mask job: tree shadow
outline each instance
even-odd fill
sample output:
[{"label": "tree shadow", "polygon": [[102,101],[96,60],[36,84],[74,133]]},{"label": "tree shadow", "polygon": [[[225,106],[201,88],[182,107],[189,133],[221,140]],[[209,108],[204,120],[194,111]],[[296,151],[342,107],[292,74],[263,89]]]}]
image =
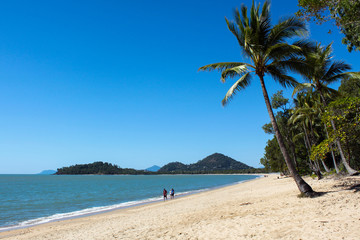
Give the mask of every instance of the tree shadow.
[{"label": "tree shadow", "polygon": [[360,192],[360,180],[359,178],[355,178],[347,177],[345,178],[339,179],[337,184],[333,185],[334,190],[330,190],[325,192],[319,192],[303,193],[298,195],[299,198],[306,197],[310,198],[314,198],[321,197],[329,193],[332,193],[344,191],[353,191],[353,193],[355,193]]},{"label": "tree shadow", "polygon": [[355,184],[351,186],[346,190],[356,190],[353,192],[359,192],[360,190],[360,184]]},{"label": "tree shadow", "polygon": [[300,198],[315,198],[323,196],[328,193],[330,192],[320,192],[312,191],[314,192],[301,193],[297,196]]}]

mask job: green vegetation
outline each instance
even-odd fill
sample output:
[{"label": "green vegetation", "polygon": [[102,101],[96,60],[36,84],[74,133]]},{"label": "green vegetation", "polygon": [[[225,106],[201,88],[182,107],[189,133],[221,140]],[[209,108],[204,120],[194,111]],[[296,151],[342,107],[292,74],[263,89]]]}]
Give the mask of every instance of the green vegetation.
[{"label": "green vegetation", "polygon": [[116,165],[114,165],[110,163],[104,162],[106,163],[100,162],[93,162],[95,163],[87,164],[79,164],[68,167],[59,168],[55,174],[58,175],[76,175],[87,174],[104,175],[125,174],[137,175],[142,174],[152,174],[152,172],[151,172],[140,170],[131,169],[127,168],[123,169]]},{"label": "green vegetation", "polygon": [[296,168],[295,163],[290,156],[283,134],[279,128],[271,106],[264,79],[265,75],[270,75],[274,81],[285,87],[294,87],[298,84],[296,80],[287,73],[290,71],[302,71],[306,66],[301,60],[304,49],[311,48],[311,44],[305,40],[300,40],[291,44],[287,41],[306,35],[307,31],[305,23],[301,21],[295,16],[280,20],[278,24],[272,26],[270,15],[270,5],[268,1],[265,1],[260,12],[260,5],[253,3],[248,16],[248,8],[244,5],[241,6],[241,10],[236,9],[234,15],[234,20],[230,21],[226,19],[227,26],[236,38],[243,53],[244,59],[249,59],[249,63],[245,62],[225,62],[210,64],[202,67],[198,70],[209,71],[217,70],[221,72],[221,79],[224,83],[228,78],[239,78],[228,91],[222,101],[223,105],[227,104],[238,92],[246,88],[252,82],[252,75],[256,75],[260,82],[265,102],[270,119],[273,131],[276,136],[278,144],[286,164],[300,191],[309,195],[313,195],[313,190],[301,177]]},{"label": "green vegetation", "polygon": [[210,155],[194,164],[185,165],[185,164],[178,162],[173,162],[166,165],[159,169],[158,173],[162,173],[191,174],[216,173],[255,173],[264,172],[264,169],[255,169],[241,162],[235,160],[229,157],[219,153],[215,153]]},{"label": "green vegetation", "polygon": [[215,153],[196,163],[187,165],[179,162],[175,162],[167,164],[158,171],[157,172],[153,172],[141,170],[137,170],[130,168],[121,168],[118,166],[105,162],[96,162],[88,164],[77,164],[69,167],[65,167],[57,169],[56,175],[83,175],[87,174],[104,175],[124,174],[135,175],[146,174],[144,175],[167,174],[208,174],[206,173],[218,174],[251,173],[266,173],[265,169],[261,168],[253,168],[241,162],[239,162],[231,158],[219,153]]},{"label": "green vegetation", "polygon": [[[292,175],[302,195],[313,196],[317,195],[307,183],[301,178],[301,174],[315,173],[319,179],[323,177],[323,172],[331,172],[332,166],[338,174],[342,170],[351,175],[358,174],[359,162],[360,157],[359,142],[359,117],[360,76],[359,72],[348,72],[351,66],[342,61],[332,60],[332,45],[323,46],[319,43],[308,40],[301,39],[307,32],[304,21],[294,16],[283,20],[272,27],[269,12],[269,2],[265,1],[260,11],[260,5],[253,3],[249,13],[247,7],[242,5],[240,10],[236,9],[233,22],[226,19],[227,26],[236,38],[242,51],[244,60],[249,58],[249,62],[223,62],[206,65],[198,69],[204,71],[220,71],[222,83],[229,79],[238,78],[225,96],[221,104],[226,105],[236,94],[251,84],[253,74],[257,76],[260,82],[265,102],[271,122],[263,126],[263,130],[269,134],[273,134],[274,138],[268,141],[264,156],[260,161],[265,167],[264,171],[278,171]],[[360,3],[354,0],[335,0],[327,1],[299,0],[299,6],[303,8],[296,14],[306,19],[317,18],[321,23],[332,17],[345,35],[343,43],[347,44],[349,50],[360,50],[360,27],[359,23]],[[265,75],[269,75],[275,81],[284,87],[294,87],[295,107],[289,107],[289,99],[284,98],[281,91],[276,92],[270,101],[264,81]],[[341,80],[343,85],[339,89],[341,94],[327,86]],[[304,83],[299,83],[288,73],[295,72],[302,76]],[[288,41],[300,37],[297,42],[289,43]],[[327,17],[325,11],[329,11],[331,17]]]},{"label": "green vegetation", "polygon": [[222,154],[215,153],[194,164],[187,165],[177,162],[170,163],[162,167],[159,171],[155,172],[126,168],[124,169],[110,163],[96,162],[89,164],[79,164],[68,167],[59,168],[55,174],[58,175],[83,175],[87,174],[102,175],[118,175],[122,174],[137,175],[174,174],[224,174],[247,173],[266,173],[264,168],[255,169]]},{"label": "green vegetation", "polygon": [[[360,98],[355,96],[360,90],[359,86],[356,83],[351,89],[343,86],[353,82],[348,79],[342,81],[340,88],[341,92],[329,95],[325,98],[326,102],[325,108],[318,93],[314,92],[305,92],[298,94],[296,99],[294,99],[295,106],[289,110],[290,114],[287,118],[280,110],[277,114],[277,118],[284,118],[279,125],[279,129],[286,129],[290,127],[294,133],[292,140],[295,146],[295,159],[297,170],[303,174],[308,174],[315,173],[319,179],[324,175],[339,173],[357,174],[360,167]],[[265,166],[265,171],[278,171],[288,175],[288,171],[275,138],[269,140],[265,149],[265,153],[260,162]],[[349,170],[345,165],[341,156],[337,141],[344,150],[345,161],[349,165]],[[263,128],[268,134],[273,134],[266,124]],[[345,92],[348,88],[349,92]]]},{"label": "green vegetation", "polygon": [[318,24],[322,24],[324,22],[334,20],[336,25],[344,35],[342,43],[346,45],[349,51],[355,50],[360,51],[360,18],[359,20],[360,12],[360,1],[356,0],[298,0],[300,9],[296,14],[306,20],[315,20]]}]

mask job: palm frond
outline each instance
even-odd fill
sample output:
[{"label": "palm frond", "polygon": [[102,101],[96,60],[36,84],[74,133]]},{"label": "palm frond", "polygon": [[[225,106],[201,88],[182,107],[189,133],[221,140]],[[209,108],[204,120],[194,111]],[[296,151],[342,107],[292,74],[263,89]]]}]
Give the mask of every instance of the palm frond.
[{"label": "palm frond", "polygon": [[311,69],[309,69],[305,61],[301,58],[295,57],[296,58],[292,58],[282,61],[275,61],[270,64],[270,65],[274,65],[279,66],[283,69],[288,70],[286,71],[290,70],[290,71],[305,75],[310,75],[311,73]]},{"label": "palm frond", "polygon": [[273,79],[285,88],[290,87],[294,87],[298,85],[298,82],[292,77],[286,74],[286,70],[280,66],[273,65],[269,65],[267,69],[267,72],[271,75]]},{"label": "palm frond", "polygon": [[240,79],[236,81],[228,91],[222,101],[222,105],[225,106],[240,90],[244,89],[250,84],[251,80],[251,74],[249,73],[245,73]]},{"label": "palm frond", "polygon": [[286,59],[298,57],[302,53],[302,49],[298,46],[285,43],[278,43],[276,44],[271,46],[266,49],[265,56],[270,59],[275,60],[284,60]]},{"label": "palm frond", "polygon": [[[322,80],[324,81],[321,81],[325,84],[329,84],[339,81],[339,80],[348,79],[352,77],[352,75],[346,72],[347,73],[342,73],[338,74],[326,79],[323,78]],[[359,79],[358,77],[357,79]]]},{"label": "palm frond", "polygon": [[262,10],[261,13],[261,19],[270,19],[271,15],[270,17],[270,3],[267,1],[266,0],[263,4]]},{"label": "palm frond", "polygon": [[230,21],[226,18],[225,18],[228,28],[233,34],[237,39],[240,46],[243,46],[244,44],[244,39],[243,34],[240,30],[239,32],[237,25],[234,22]]},{"label": "palm frond", "polygon": [[347,72],[348,76],[349,74],[349,79],[360,80],[360,72]]},{"label": "palm frond", "polygon": [[203,66],[198,69],[198,71],[215,71],[213,70],[221,71],[241,65],[245,64],[244,63],[238,62],[222,62],[218,63],[215,63]]},{"label": "palm frond", "polygon": [[247,64],[243,64],[235,67],[224,70],[221,75],[221,81],[224,83],[226,80],[226,78],[232,78],[236,76],[240,76],[247,72],[248,70]]},{"label": "palm frond", "polygon": [[338,94],[339,96],[339,92],[336,90],[331,88],[324,84],[322,86],[321,84],[321,89],[323,94],[328,96],[331,97],[333,95],[337,96]]},{"label": "palm frond", "polygon": [[278,24],[275,25],[272,29],[270,35],[269,33],[269,37],[267,45],[269,46],[276,45],[274,44],[285,42],[286,39],[290,39],[290,38],[299,36],[303,36],[307,34],[307,29],[305,23],[297,18],[298,17],[292,17],[285,19],[281,19]]},{"label": "palm frond", "polygon": [[300,40],[299,40],[293,43],[292,45],[298,46],[302,50],[303,54],[306,52],[312,52],[316,49],[317,43],[313,41],[306,39],[302,39]]},{"label": "palm frond", "polygon": [[261,14],[259,17],[259,23],[260,21],[259,27],[258,34],[259,32],[259,36],[258,43],[265,49],[263,50],[267,49],[265,48],[267,40],[271,31],[271,20],[269,10],[269,5],[267,1],[266,1],[263,6]]},{"label": "palm frond", "polygon": [[293,140],[294,142],[299,141],[303,139],[305,134],[302,132],[301,132],[297,134],[293,137]]},{"label": "palm frond", "polygon": [[310,83],[302,83],[300,84],[299,84],[295,87],[293,92],[292,95],[293,97],[296,93],[300,92],[305,91],[310,91],[314,88],[314,84]]},{"label": "palm frond", "polygon": [[247,27],[251,24],[249,24],[249,20],[247,14],[247,7],[244,5],[242,5],[241,8],[241,14],[242,18],[239,19],[242,21],[238,22],[238,25],[243,25],[243,26]]},{"label": "palm frond", "polygon": [[332,83],[327,81],[335,81],[341,79],[342,79],[347,76],[342,74],[343,72],[351,69],[351,66],[343,61],[334,61],[328,69],[328,70],[322,78],[324,82]]}]

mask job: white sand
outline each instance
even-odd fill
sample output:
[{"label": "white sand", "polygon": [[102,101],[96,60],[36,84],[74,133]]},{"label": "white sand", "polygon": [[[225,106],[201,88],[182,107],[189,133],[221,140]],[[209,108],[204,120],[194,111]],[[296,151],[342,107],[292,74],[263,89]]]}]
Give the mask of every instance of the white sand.
[{"label": "white sand", "polygon": [[[0,238],[25,240],[60,239],[76,240],[81,239],[188,239],[313,239],[360,239],[360,191],[348,190],[348,186],[334,187],[334,185],[342,184],[345,180],[324,179],[319,181],[308,178],[305,179],[316,191],[328,193],[320,197],[312,199],[306,198],[297,198],[298,192],[296,185],[291,178],[285,178],[277,179],[277,175],[270,175],[267,177],[215,190],[166,201],[111,212],[87,217],[45,224],[29,228],[0,233]],[[360,182],[360,177],[350,177],[355,181]]]}]

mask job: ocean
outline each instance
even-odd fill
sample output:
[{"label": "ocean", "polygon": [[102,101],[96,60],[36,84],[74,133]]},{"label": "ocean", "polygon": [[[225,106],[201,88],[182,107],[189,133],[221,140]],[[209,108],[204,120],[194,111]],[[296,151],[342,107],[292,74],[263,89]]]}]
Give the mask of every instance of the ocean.
[{"label": "ocean", "polygon": [[111,175],[0,175],[0,231],[4,231],[18,228],[31,226],[52,221],[77,217],[152,202],[162,200],[162,192],[165,187],[169,192],[172,187],[175,191],[175,197],[183,195],[190,194],[245,181],[257,178],[260,176],[248,175],[154,175],[150,176],[146,175]]}]

